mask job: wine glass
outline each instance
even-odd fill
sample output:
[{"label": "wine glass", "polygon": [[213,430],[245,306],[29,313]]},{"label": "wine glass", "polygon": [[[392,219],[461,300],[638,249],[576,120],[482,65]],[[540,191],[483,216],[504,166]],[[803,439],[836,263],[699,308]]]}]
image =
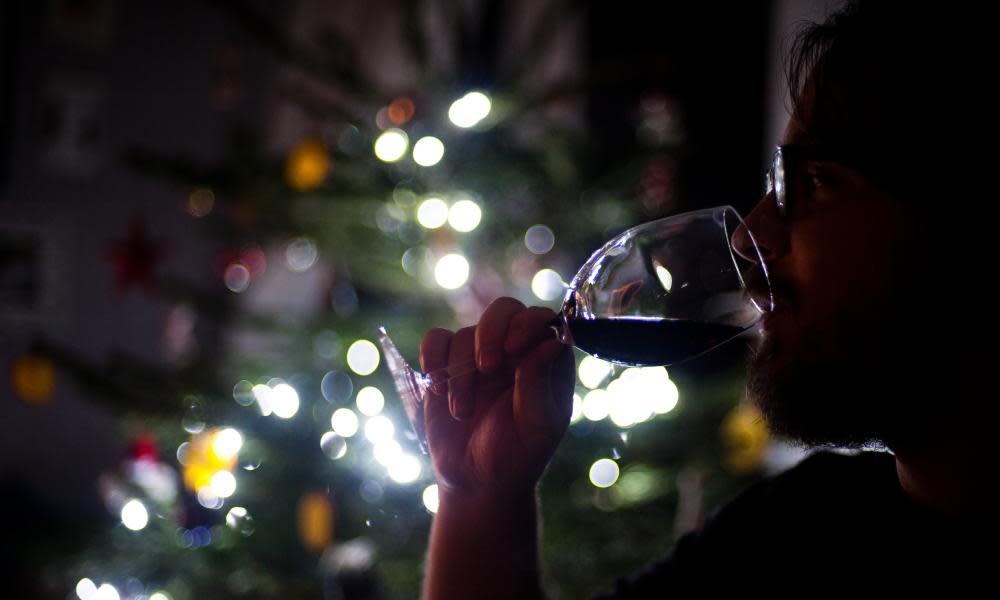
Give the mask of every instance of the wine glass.
[{"label": "wine glass", "polygon": [[[733,207],[723,206],[674,215],[629,228],[593,253],[568,285],[560,312],[550,325],[559,340],[612,363],[629,366],[674,365],[706,353],[753,327],[774,305],[765,262],[754,237]],[[422,413],[423,394],[453,378],[466,376],[476,371],[475,359],[426,373],[415,371],[401,355],[383,327],[378,327],[378,336],[387,365],[423,451],[427,452]]]}]

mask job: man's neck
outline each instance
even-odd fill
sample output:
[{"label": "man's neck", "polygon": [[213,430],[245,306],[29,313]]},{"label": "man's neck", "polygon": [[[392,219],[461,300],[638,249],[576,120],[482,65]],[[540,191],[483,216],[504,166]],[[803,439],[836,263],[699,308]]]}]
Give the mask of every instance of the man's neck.
[{"label": "man's neck", "polygon": [[954,518],[968,517],[994,511],[1000,497],[996,481],[1000,462],[995,445],[986,443],[986,438],[975,435],[973,431],[965,431],[965,437],[949,436],[936,436],[930,443],[912,444],[893,449],[896,455],[896,471],[903,490],[919,504],[935,512]]}]

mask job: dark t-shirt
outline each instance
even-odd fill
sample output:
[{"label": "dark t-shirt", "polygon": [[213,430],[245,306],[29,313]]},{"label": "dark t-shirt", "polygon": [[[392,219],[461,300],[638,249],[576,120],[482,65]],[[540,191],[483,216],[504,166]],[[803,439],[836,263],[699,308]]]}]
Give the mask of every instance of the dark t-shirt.
[{"label": "dark t-shirt", "polygon": [[902,592],[918,592],[920,596],[946,587],[958,597],[994,596],[1000,578],[997,518],[953,521],[924,509],[903,492],[897,477],[893,455],[869,451],[854,456],[820,451],[781,475],[756,483],[712,515],[701,530],[682,536],[667,555],[635,574],[615,582],[613,594],[598,598],[664,598],[700,596],[715,590],[781,596],[814,597],[832,595],[869,596],[876,592],[890,592],[891,598]]}]

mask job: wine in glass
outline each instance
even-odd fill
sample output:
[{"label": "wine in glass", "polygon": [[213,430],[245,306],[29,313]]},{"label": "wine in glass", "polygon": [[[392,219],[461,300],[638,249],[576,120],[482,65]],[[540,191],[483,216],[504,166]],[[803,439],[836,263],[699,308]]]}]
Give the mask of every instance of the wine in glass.
[{"label": "wine in glass", "polygon": [[[629,366],[675,365],[708,352],[753,327],[774,305],[765,262],[755,239],[734,208],[725,206],[684,213],[645,223],[625,231],[594,252],[569,283],[560,312],[550,325],[559,340],[609,362]],[[383,327],[379,327],[379,340],[388,367],[423,451],[428,452],[423,426],[423,397],[427,390],[456,377],[467,376],[477,370],[474,359],[427,373],[416,372],[403,358]]]}]

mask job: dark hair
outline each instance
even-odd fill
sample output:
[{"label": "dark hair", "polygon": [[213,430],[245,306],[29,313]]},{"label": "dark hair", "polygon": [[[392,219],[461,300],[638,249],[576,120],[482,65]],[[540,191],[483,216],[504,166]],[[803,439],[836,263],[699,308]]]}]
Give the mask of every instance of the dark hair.
[{"label": "dark hair", "polygon": [[[851,2],[821,24],[811,24],[799,33],[789,55],[787,74],[793,110],[814,142],[846,150],[862,163],[866,173],[909,201],[927,206],[941,194],[954,192],[956,184],[971,183],[984,174],[976,171],[992,162],[993,151],[983,154],[982,144],[994,144],[993,138],[981,139],[989,121],[991,133],[996,104],[986,99],[987,89],[995,86],[988,79],[995,71],[991,52],[985,48],[989,35],[984,29],[993,21],[979,6],[958,1],[945,4],[880,0]],[[807,91],[815,92],[815,104],[810,103]]]}]

